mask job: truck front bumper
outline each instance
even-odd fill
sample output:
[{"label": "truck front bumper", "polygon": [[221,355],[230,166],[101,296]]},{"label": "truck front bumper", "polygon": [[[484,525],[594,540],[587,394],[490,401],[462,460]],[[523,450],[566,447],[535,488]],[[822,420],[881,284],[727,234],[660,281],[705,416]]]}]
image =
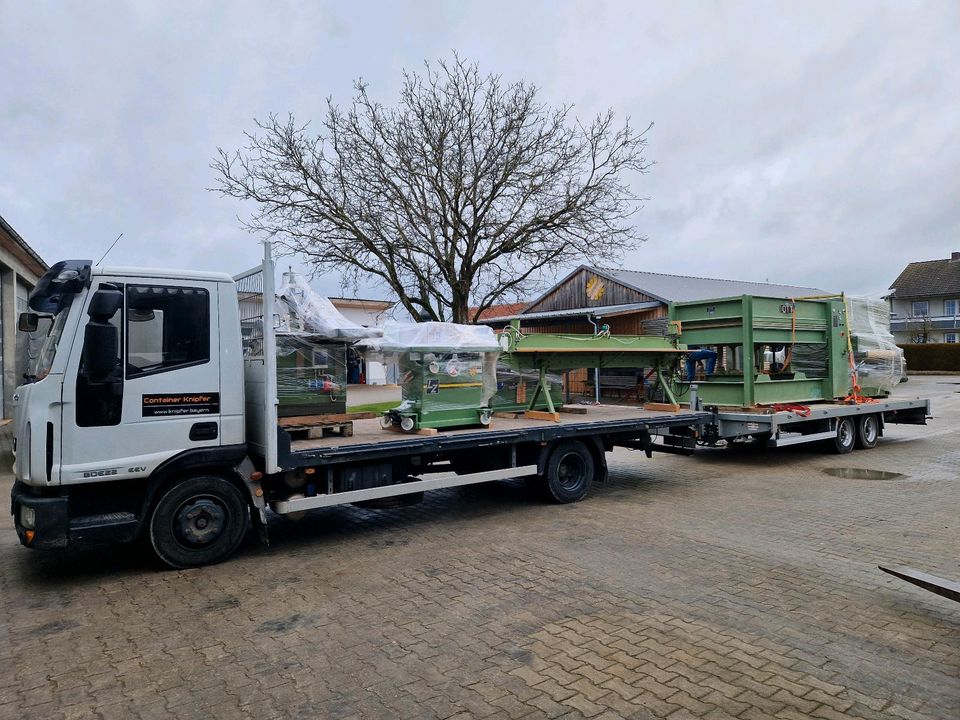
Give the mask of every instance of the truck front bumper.
[{"label": "truck front bumper", "polygon": [[[68,508],[68,498],[64,496],[43,497],[32,487],[16,480],[11,493],[11,510],[19,539],[24,546],[35,549],[49,549],[64,548],[68,546],[70,527]],[[22,522],[22,507],[33,510],[33,528],[25,527]]]}]

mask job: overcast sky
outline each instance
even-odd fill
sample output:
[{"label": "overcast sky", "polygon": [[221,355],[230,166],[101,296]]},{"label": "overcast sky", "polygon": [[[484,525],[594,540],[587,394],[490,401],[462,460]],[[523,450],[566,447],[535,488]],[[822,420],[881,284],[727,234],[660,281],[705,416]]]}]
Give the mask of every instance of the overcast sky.
[{"label": "overcast sky", "polygon": [[[457,51],[485,71],[535,83],[550,103],[570,102],[584,118],[610,107],[639,126],[654,122],[647,155],[658,164],[636,182],[636,194],[650,198],[634,221],[650,240],[623,261],[627,269],[807,285],[856,292],[884,291],[908,261],[947,257],[960,247],[960,3],[956,2],[524,2],[210,2],[51,3],[0,0],[0,214],[49,262],[66,257],[99,258],[119,232],[125,233],[108,262],[236,272],[257,263],[258,243],[236,221],[249,208],[204,190],[215,182],[209,164],[218,145],[235,149],[255,117],[291,111],[301,120],[320,119],[326,96],[349,102],[353,78],[365,77],[375,97],[389,104],[395,101],[401,70]],[[339,294],[339,279],[327,276],[314,283],[329,294]]]}]

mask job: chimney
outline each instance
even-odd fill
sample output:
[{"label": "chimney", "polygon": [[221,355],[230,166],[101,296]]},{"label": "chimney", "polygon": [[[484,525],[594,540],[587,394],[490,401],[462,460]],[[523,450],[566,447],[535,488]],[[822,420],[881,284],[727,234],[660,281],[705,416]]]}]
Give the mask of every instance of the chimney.
[{"label": "chimney", "polygon": [[950,260],[953,262],[958,261],[960,261],[960,252],[952,252]]}]

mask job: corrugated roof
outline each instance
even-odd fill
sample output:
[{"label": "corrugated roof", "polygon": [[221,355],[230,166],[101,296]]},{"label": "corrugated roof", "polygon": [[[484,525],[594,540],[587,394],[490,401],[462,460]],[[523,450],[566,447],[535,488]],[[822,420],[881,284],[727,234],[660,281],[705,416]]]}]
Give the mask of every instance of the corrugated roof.
[{"label": "corrugated roof", "polygon": [[947,296],[960,297],[960,260],[943,259],[937,260],[913,262],[907,265],[890,287],[896,290],[895,298],[904,299],[919,297]]},{"label": "corrugated roof", "polygon": [[676,302],[705,300],[743,295],[790,298],[832,294],[819,288],[758,282],[717,279],[617,269],[587,267],[586,269],[606,276],[622,284],[666,302]]},{"label": "corrugated roof", "polygon": [[660,306],[661,302],[653,301],[626,304],[568,309],[538,312],[525,312],[509,315],[482,317],[480,322],[506,321],[517,319],[528,320],[583,316],[591,315],[597,317],[608,317],[614,315],[653,309]]}]

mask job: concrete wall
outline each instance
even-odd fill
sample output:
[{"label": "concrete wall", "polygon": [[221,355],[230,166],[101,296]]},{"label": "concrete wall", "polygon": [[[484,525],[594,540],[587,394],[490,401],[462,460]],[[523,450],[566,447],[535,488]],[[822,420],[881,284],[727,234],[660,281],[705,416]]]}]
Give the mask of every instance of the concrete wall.
[{"label": "concrete wall", "polygon": [[0,353],[2,389],[0,396],[3,417],[12,417],[11,400],[17,386],[21,384],[25,366],[25,354],[20,352],[18,346],[17,319],[20,312],[26,309],[27,297],[42,273],[46,271],[47,266],[8,223],[0,216],[0,340],[2,344],[2,353]]},{"label": "concrete wall", "polygon": [[14,258],[0,252],[0,335],[2,335],[2,393],[3,417],[12,417],[11,401],[16,387],[20,385],[25,371],[18,347],[17,319],[20,311],[24,309],[26,297],[35,285],[38,278],[36,274],[27,269]]}]

